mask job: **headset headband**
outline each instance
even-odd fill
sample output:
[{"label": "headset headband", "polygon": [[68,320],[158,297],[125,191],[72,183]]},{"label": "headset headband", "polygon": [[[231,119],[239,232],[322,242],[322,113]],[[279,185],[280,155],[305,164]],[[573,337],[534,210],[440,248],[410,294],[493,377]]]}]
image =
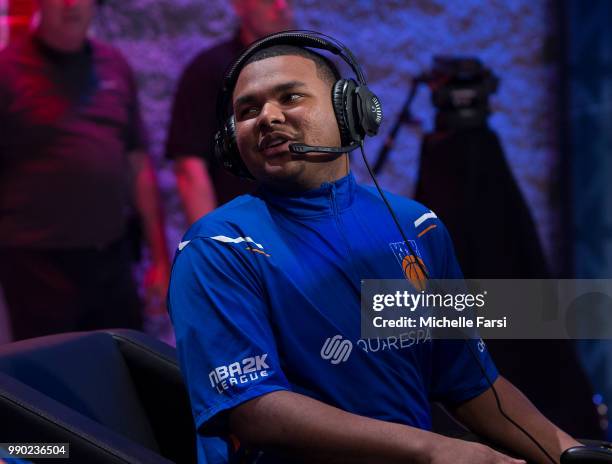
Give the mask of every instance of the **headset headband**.
[{"label": "headset headband", "polygon": [[339,41],[329,36],[315,31],[305,30],[290,30],[266,36],[250,45],[230,67],[224,78],[222,87],[217,100],[217,116],[219,127],[224,125],[228,116],[227,111],[233,89],[242,68],[251,57],[260,50],[278,45],[291,45],[303,48],[307,47],[328,51],[340,57],[350,66],[356,77],[359,85],[368,86],[364,74],[351,51]]}]

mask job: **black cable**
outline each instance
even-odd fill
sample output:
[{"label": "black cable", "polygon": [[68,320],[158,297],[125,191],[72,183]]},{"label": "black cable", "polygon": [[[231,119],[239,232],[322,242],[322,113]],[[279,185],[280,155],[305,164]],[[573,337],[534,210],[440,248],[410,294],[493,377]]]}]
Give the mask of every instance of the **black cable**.
[{"label": "black cable", "polygon": [[557,464],[557,462],[530,433],[521,426],[510,417],[506,413],[502,407],[498,394],[493,384],[480,360],[472,348],[469,342],[471,340],[465,339],[468,341],[467,345],[468,349],[475,360],[482,373],[493,393],[495,398],[498,409],[502,416],[517,428],[533,442],[546,456],[553,464]]},{"label": "black cable", "polygon": [[380,187],[374,174],[370,166],[364,151],[364,143],[362,139],[360,143],[360,149],[364,163],[381,197],[390,213],[397,227],[404,242],[408,247],[410,252],[414,257],[416,263],[424,276],[425,280],[429,280],[429,275],[410,242],[407,238],[395,213],[388,201],[383,191]]},{"label": "black cable", "polygon": [[[494,395],[497,407],[502,416],[512,424],[533,442],[553,464],[557,464],[557,462],[531,434],[511,418],[506,413],[503,409],[497,392],[483,365],[478,357],[473,350],[469,339],[465,339],[469,351],[473,357],[483,376],[486,380]],[[380,195],[391,215],[404,241],[407,245],[410,251],[415,257],[416,262],[424,276],[426,280],[429,280],[429,276],[407,238],[399,221],[394,211],[380,187],[376,178],[369,164],[365,154],[363,141],[360,141],[360,148],[364,163]]]}]

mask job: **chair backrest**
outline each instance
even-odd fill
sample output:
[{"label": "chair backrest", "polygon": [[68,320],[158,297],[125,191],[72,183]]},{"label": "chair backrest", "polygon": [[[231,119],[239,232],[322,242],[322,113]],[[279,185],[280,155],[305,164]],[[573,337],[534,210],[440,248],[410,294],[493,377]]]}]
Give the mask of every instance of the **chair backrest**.
[{"label": "chair backrest", "polygon": [[[55,428],[49,421],[61,428],[71,428],[78,434],[81,426],[88,436],[94,435],[95,448],[116,447],[119,452],[130,454],[130,449],[138,449],[141,458],[116,462],[153,462],[151,456],[157,456],[156,462],[195,462],[195,434],[186,390],[184,386],[173,348],[141,333],[125,330],[62,334],[21,341],[0,347],[0,370],[10,381],[0,379],[0,417],[5,417],[4,412],[10,410],[11,420],[24,423],[0,424],[0,435],[5,426],[27,431],[28,421],[33,421],[31,431],[41,427],[39,412],[54,411],[44,419],[44,430]],[[23,437],[29,441],[45,441],[40,437]],[[15,412],[15,403],[20,404],[19,413]]]}]

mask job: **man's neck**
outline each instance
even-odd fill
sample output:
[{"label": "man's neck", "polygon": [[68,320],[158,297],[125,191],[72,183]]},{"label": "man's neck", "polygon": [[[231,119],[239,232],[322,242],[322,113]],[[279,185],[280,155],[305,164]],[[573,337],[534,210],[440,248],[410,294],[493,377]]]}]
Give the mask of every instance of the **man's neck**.
[{"label": "man's neck", "polygon": [[275,182],[261,182],[269,188],[280,193],[287,192],[294,193],[303,192],[320,188],[325,183],[332,183],[348,175],[350,171],[347,154],[343,154],[341,157],[331,162],[325,170],[313,175],[313,173],[294,179],[290,182],[285,181]]},{"label": "man's neck", "polygon": [[330,169],[322,173],[321,172],[321,176],[315,177],[314,181],[308,185],[305,186],[307,190],[316,189],[320,187],[325,183],[333,183],[347,176],[349,172],[347,163],[346,165],[343,159],[348,159],[348,156],[345,154],[333,162]]}]

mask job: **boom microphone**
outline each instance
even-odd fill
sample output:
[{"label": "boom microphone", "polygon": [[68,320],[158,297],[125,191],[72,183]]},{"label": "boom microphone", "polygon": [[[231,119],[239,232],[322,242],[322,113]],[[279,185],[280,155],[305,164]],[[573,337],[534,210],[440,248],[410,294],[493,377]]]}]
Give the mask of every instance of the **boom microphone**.
[{"label": "boom microphone", "polygon": [[348,146],[340,147],[313,146],[305,144],[298,143],[289,144],[289,149],[291,153],[298,154],[314,153],[331,154],[340,154],[347,153],[359,148],[360,144],[352,144]]}]

